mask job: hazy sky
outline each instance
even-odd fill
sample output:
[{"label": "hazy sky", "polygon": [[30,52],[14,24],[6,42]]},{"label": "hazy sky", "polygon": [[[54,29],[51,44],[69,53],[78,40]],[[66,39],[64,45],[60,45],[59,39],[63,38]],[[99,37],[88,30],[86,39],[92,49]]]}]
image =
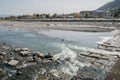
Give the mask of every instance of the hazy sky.
[{"label": "hazy sky", "polygon": [[41,13],[51,13],[49,14],[53,13],[51,14],[56,13],[65,13],[78,12],[82,10],[94,10],[108,2],[109,2],[114,0],[0,0],[0,14],[26,14]]}]

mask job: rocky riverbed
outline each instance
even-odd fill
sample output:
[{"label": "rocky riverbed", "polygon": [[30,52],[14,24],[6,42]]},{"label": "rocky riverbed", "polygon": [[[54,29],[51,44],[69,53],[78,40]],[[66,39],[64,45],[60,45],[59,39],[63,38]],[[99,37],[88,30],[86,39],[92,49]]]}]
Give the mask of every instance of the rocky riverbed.
[{"label": "rocky riverbed", "polygon": [[74,31],[89,32],[109,32],[115,29],[115,26],[114,28],[112,22],[33,22],[35,21],[31,22],[27,22],[13,21],[0,21],[0,25],[5,26],[11,28],[15,28],[15,29],[17,28],[27,30],[59,30]]},{"label": "rocky riverbed", "polygon": [[77,54],[54,54],[50,53],[46,54],[36,51],[32,51],[27,48],[18,48],[4,43],[0,45],[0,80],[39,80],[100,80],[104,79],[106,75],[110,70],[114,64],[115,64],[119,57],[119,55],[117,54],[106,54],[98,52],[93,51],[79,52],[78,50]]}]

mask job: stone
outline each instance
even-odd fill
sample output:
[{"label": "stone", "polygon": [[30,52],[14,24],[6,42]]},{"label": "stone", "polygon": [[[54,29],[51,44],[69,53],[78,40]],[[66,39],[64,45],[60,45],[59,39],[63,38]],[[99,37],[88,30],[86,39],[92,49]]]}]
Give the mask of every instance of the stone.
[{"label": "stone", "polygon": [[22,51],[19,53],[23,56],[29,56],[27,55],[31,53],[28,51]]},{"label": "stone", "polygon": [[6,52],[1,52],[0,55],[5,56],[6,56]]},{"label": "stone", "polygon": [[13,60],[14,58],[15,57],[11,57],[10,60]]},{"label": "stone", "polygon": [[0,54],[5,55],[6,55],[6,52],[3,52]]},{"label": "stone", "polygon": [[12,66],[16,66],[19,62],[20,61],[14,60],[10,60],[8,63],[8,65]]},{"label": "stone", "polygon": [[44,54],[40,52],[34,52],[33,55],[35,56],[42,57],[40,58],[44,57]]},{"label": "stone", "polygon": [[21,48],[17,48],[13,50],[16,52],[20,52],[21,50]]},{"label": "stone", "polygon": [[51,74],[55,76],[58,76],[58,70],[56,69],[52,69],[48,72]]},{"label": "stone", "polygon": [[17,75],[21,75],[23,73],[21,71],[17,71],[16,74]]},{"label": "stone", "polygon": [[52,59],[53,57],[49,52],[47,56],[46,54],[44,57],[46,59]]},{"label": "stone", "polygon": [[0,68],[0,76],[2,76],[5,72],[5,71]]},{"label": "stone", "polygon": [[11,48],[4,46],[2,46],[2,47],[3,50],[7,50]]},{"label": "stone", "polygon": [[3,61],[4,64],[8,64],[8,61]]},{"label": "stone", "polygon": [[91,54],[90,56],[91,58],[100,59],[100,55],[96,54]]},{"label": "stone", "polygon": [[29,51],[29,49],[27,48],[22,48],[21,51]]},{"label": "stone", "polygon": [[71,78],[72,78],[70,74],[64,73],[63,73],[59,76],[64,80],[71,80]]}]

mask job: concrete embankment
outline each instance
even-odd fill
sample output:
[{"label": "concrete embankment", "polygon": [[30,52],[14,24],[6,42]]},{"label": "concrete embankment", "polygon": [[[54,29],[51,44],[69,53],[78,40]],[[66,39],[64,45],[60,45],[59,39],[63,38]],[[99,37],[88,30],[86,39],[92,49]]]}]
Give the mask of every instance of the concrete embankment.
[{"label": "concrete embankment", "polygon": [[115,51],[120,52],[120,33],[119,33],[115,35],[108,40],[100,44],[98,44],[98,48],[101,49],[112,51]]},{"label": "concrete embankment", "polygon": [[[114,52],[120,52],[120,30],[116,30],[115,32],[117,33],[110,39],[106,41],[101,44],[98,45],[98,48],[111,51]],[[105,80],[120,80],[120,57],[118,60],[111,70],[106,77]]]}]

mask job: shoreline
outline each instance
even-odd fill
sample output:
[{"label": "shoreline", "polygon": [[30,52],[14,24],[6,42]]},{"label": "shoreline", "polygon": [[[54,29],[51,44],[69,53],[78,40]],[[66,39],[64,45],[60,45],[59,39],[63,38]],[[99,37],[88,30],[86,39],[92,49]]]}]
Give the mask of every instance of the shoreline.
[{"label": "shoreline", "polygon": [[28,30],[60,30],[73,31],[88,32],[109,32],[114,30],[116,28],[112,27],[103,27],[98,25],[94,25],[94,22],[93,24],[81,23],[82,24],[78,23],[76,23],[72,22],[74,23],[64,22],[56,22],[58,23],[54,22],[56,23],[52,22],[53,23],[49,22],[25,22],[11,21],[0,21],[0,25],[3,26],[5,26],[9,28],[14,28],[12,29],[18,28]]}]

